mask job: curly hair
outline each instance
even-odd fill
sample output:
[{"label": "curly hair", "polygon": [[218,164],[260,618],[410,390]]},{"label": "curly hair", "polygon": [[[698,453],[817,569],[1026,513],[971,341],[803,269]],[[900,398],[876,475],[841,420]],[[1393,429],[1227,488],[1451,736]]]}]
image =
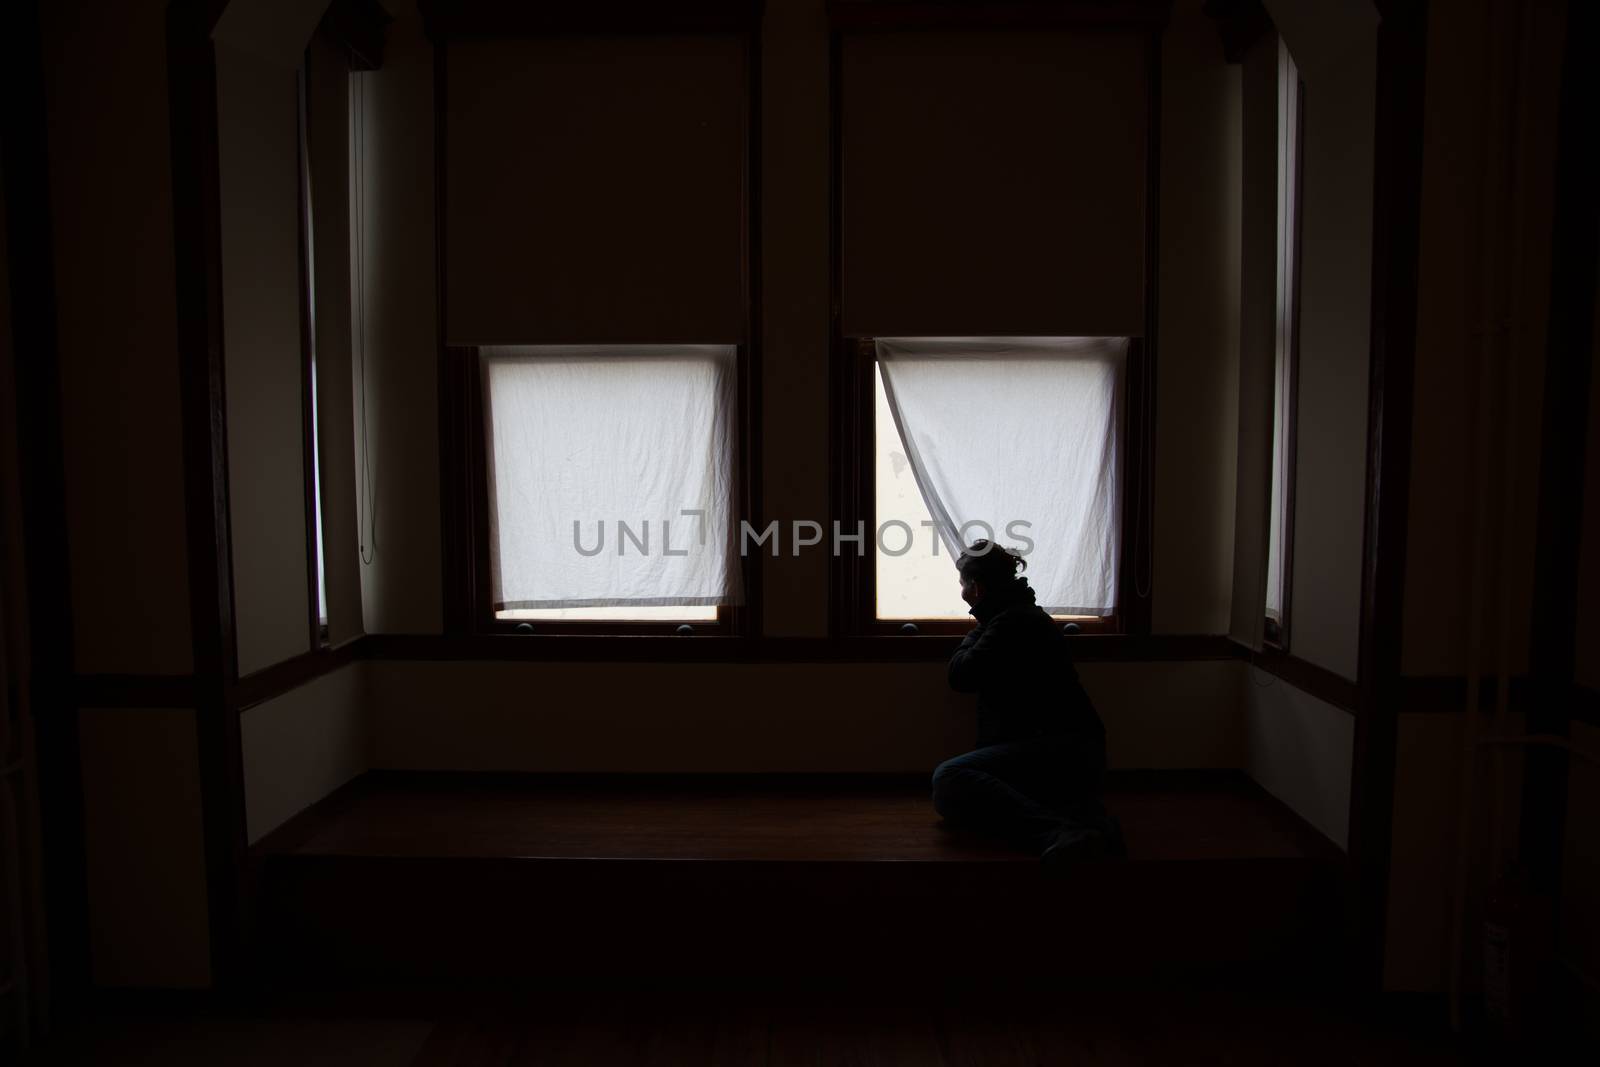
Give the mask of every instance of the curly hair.
[{"label": "curly hair", "polygon": [[1020,577],[1019,571],[1026,569],[1027,562],[1020,554],[986,539],[979,539],[962,552],[957,561],[958,570],[962,577],[970,581],[980,581],[990,585],[1003,585]]}]

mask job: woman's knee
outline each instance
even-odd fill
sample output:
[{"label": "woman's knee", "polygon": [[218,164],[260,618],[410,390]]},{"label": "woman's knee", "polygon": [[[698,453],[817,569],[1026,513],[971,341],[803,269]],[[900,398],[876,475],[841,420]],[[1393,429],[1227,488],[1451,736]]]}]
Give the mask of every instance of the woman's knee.
[{"label": "woman's knee", "polygon": [[961,763],[958,757],[941,763],[935,770],[932,777],[932,798],[935,811],[949,820],[958,817],[964,806],[963,801],[975,772]]}]

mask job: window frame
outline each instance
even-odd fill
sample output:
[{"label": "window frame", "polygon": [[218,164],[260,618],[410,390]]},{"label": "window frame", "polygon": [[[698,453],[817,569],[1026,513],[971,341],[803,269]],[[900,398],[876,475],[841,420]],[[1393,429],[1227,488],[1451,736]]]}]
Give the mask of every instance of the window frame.
[{"label": "window frame", "polygon": [[1279,560],[1281,599],[1281,620],[1275,620],[1263,609],[1262,644],[1284,653],[1289,653],[1291,636],[1297,455],[1298,391],[1298,367],[1300,359],[1302,254],[1303,248],[1303,218],[1305,83],[1297,68],[1295,134],[1293,149],[1295,160],[1294,182],[1288,192],[1293,228],[1289,235],[1278,234],[1276,238],[1289,244],[1285,259],[1290,276],[1287,287],[1291,302],[1289,327],[1282,389],[1274,389],[1273,404],[1283,403],[1283,463],[1279,473],[1281,516],[1270,514],[1270,488],[1268,522],[1279,525]]},{"label": "window frame", "polygon": [[[1143,395],[1149,375],[1144,338],[1131,337],[1123,370],[1123,419],[1119,428],[1122,487],[1117,612],[1110,616],[1069,620],[1085,635],[1149,634],[1149,587],[1138,596],[1138,560],[1149,558],[1148,435],[1149,404],[1134,402]],[[843,337],[836,343],[834,453],[835,486],[834,513],[844,531],[854,531],[859,521],[867,531],[876,531],[876,337]],[[835,636],[946,636],[966,634],[974,626],[970,619],[885,620],[877,617],[875,553],[864,546],[861,552],[836,555],[832,560],[834,575],[831,620]]]},{"label": "window frame", "polygon": [[308,53],[303,53],[297,69],[297,249],[301,377],[302,467],[307,565],[308,629],[309,651],[316,652],[330,647],[329,623],[320,609],[327,596],[321,532],[321,506],[317,415],[315,397],[315,296],[313,289],[314,235],[310,194],[312,175],[308,144],[310,115]]},{"label": "window frame", "polygon": [[[647,620],[573,619],[521,620],[496,618],[491,587],[491,554],[489,512],[489,486],[481,346],[445,346],[446,366],[453,372],[451,389],[458,399],[465,437],[455,468],[467,500],[465,532],[470,548],[464,561],[465,614],[469,633],[532,636],[679,636],[679,626],[692,626],[692,636],[736,637],[750,635],[757,617],[754,590],[759,572],[759,555],[752,554],[739,557],[744,603],[719,606],[716,620]],[[735,345],[736,375],[734,513],[739,519],[755,513],[754,482],[749,476],[753,432],[748,345]]]}]

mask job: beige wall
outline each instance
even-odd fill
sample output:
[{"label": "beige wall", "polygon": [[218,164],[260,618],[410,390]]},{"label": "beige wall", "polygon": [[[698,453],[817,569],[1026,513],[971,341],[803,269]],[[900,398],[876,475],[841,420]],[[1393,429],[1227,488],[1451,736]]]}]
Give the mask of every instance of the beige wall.
[{"label": "beige wall", "polygon": [[186,673],[191,667],[182,441],[181,437],[163,0],[110,4],[73,1],[41,5],[59,358],[66,505],[76,668],[80,671]]},{"label": "beige wall", "polygon": [[[972,698],[949,691],[943,663],[873,664],[840,663],[695,665],[474,662],[372,662],[367,664],[374,767],[471,770],[634,772],[918,772],[971,747],[976,732]],[[1109,730],[1112,763],[1119,767],[1243,767],[1244,739],[1237,710],[1240,664],[1227,660],[1187,663],[1083,664],[1080,673]]]},{"label": "beige wall", "polygon": [[230,526],[235,620],[239,672],[245,675],[307,651],[310,647],[303,444],[303,386],[299,245],[297,81],[294,65],[216,43],[222,246],[222,282]]},{"label": "beige wall", "polygon": [[228,0],[214,28],[213,37],[217,42],[231,49],[246,51],[266,62],[293,67],[299,61],[308,41],[329,5],[329,0]]},{"label": "beige wall", "polygon": [[1154,567],[1153,629],[1157,632],[1222,633],[1228,630],[1232,575],[1237,441],[1241,176],[1241,74],[1239,66],[1222,63],[1215,22],[1204,14],[1198,0],[1179,0],[1163,40],[1157,397],[1158,425],[1155,450]]},{"label": "beige wall", "polygon": [[[970,743],[970,727],[944,688],[939,665],[559,665],[450,663],[373,665],[374,728],[378,765],[513,765],[618,770],[707,759],[723,769],[757,770],[787,761],[797,767],[922,768],[932,756]],[[1238,75],[1227,64],[1198,0],[1184,0],[1164,45],[1164,65],[1172,76],[1164,110],[1162,305],[1157,485],[1156,625],[1162,631],[1220,633],[1225,627],[1231,561],[1233,401],[1237,300]],[[379,488],[377,558],[363,571],[367,629],[373,632],[436,632],[441,627],[432,206],[432,56],[413,9],[397,8],[384,70],[368,77],[367,433]],[[766,519],[828,518],[827,33],[822,0],[780,0],[765,11],[763,42],[764,377]],[[1238,695],[1236,671],[1213,664],[1086,667],[1097,698],[1127,730],[1113,738],[1121,765],[1240,765],[1243,721],[1222,710]],[[765,632],[786,636],[824,636],[827,628],[827,559],[818,553],[765,559]],[[1205,729],[1160,728],[1157,708],[1188,703],[1200,706]],[[953,721],[895,710],[912,704],[895,687],[904,678]],[[571,697],[550,704],[520,696],[549,676]],[[704,756],[691,747],[730,717],[735,729]],[[737,708],[775,700],[771,717],[751,719]],[[695,699],[673,697],[664,716],[653,698],[675,686]],[[556,728],[564,740],[553,748],[529,742]],[[600,746],[615,736],[624,746],[614,755]],[[482,694],[462,709],[457,692]],[[1171,695],[1149,679],[1171,679]]]},{"label": "beige wall", "polygon": [[1138,31],[1103,28],[1091,33],[1062,30],[923,30],[841,34],[840,56],[841,329],[846,336],[1140,335],[1144,332],[1146,187],[1150,77],[1147,41]]},{"label": "beige wall", "polygon": [[[1224,630],[1232,519],[1232,402],[1237,234],[1226,218],[1237,209],[1237,74],[1223,62],[1213,29],[1193,1],[1182,3],[1163,53],[1179,84],[1168,96],[1162,198],[1171,211],[1171,251],[1163,247],[1161,391],[1157,432],[1157,625],[1162,631],[1217,632]],[[413,10],[397,10],[384,71],[368,77],[368,172],[385,177],[368,189],[368,431],[380,489],[378,558],[363,574],[367,627],[372,632],[437,632],[440,622],[433,272],[431,53]],[[765,12],[763,161],[765,325],[765,519],[826,518],[828,494],[827,213],[827,35],[822,0],[783,0]],[[826,558],[815,554],[765,561],[767,633],[818,637],[826,632]]]},{"label": "beige wall", "polygon": [[201,793],[194,711],[186,709],[86,709],[79,713],[92,977],[96,985],[111,987],[199,987],[210,983],[208,912],[201,809]]},{"label": "beige wall", "polygon": [[[372,562],[362,567],[363,615],[367,632],[437,633],[442,625],[440,521],[437,414],[437,339],[435,277],[432,47],[424,36],[415,5],[395,3],[382,71],[354,76],[358,86],[356,123],[365,158],[364,292],[358,292],[356,386],[358,426],[364,414],[365,439],[358,442],[356,461],[370,463],[376,506],[361,504],[362,541]],[[365,322],[364,374],[359,344]]]},{"label": "beige wall", "polygon": [[446,340],[453,344],[739,342],[744,319],[741,252],[746,141],[742,88],[749,78],[742,41],[730,35],[641,36],[625,35],[456,40],[448,51],[446,113]]},{"label": "beige wall", "polygon": [[[1527,670],[1539,479],[1539,421],[1548,305],[1552,188],[1563,22],[1561,5],[1474,0],[1430,7],[1424,114],[1414,409],[1402,668],[1407,675],[1519,674]],[[1458,872],[1463,767],[1475,768],[1474,808],[1469,812],[1462,956],[1469,989],[1476,971],[1482,901],[1493,873],[1485,852],[1494,822],[1493,757],[1463,755],[1464,731],[1490,732],[1492,700],[1474,723],[1463,712],[1401,715],[1385,981],[1391,989],[1442,990],[1448,982],[1453,924],[1449,904]],[[1498,817],[1509,839],[1516,827],[1519,790],[1508,785]],[[1504,762],[1507,776],[1519,774],[1523,754],[1514,750]],[[1515,708],[1501,732],[1519,733]]]},{"label": "beige wall", "polygon": [[1320,700],[1274,676],[1253,667],[1244,667],[1243,701],[1247,722],[1248,769],[1253,778],[1341,848],[1347,847],[1355,717],[1351,713]]},{"label": "beige wall", "polygon": [[1476,648],[1478,669],[1522,672],[1527,668],[1539,485],[1540,415],[1544,373],[1561,4],[1519,5],[1503,0],[1479,0],[1447,8],[1432,8],[1428,58],[1411,488],[1405,597],[1404,670],[1411,674],[1464,674]]},{"label": "beige wall", "polygon": [[253,843],[368,768],[368,742],[365,705],[365,664],[358,661],[270,701],[242,712],[241,727],[248,840]]},{"label": "beige wall", "polygon": [[1305,81],[1301,217],[1300,342],[1298,367],[1296,492],[1289,628],[1292,654],[1353,680],[1356,673],[1365,500],[1367,407],[1370,354],[1370,285],[1376,72],[1376,10],[1358,0],[1274,0],[1267,5]]},{"label": "beige wall", "polygon": [[[825,417],[829,402],[829,210],[828,35],[823,0],[785,0],[767,4],[763,18],[762,176],[763,277],[768,293],[785,293],[783,300],[768,300],[763,319],[763,455],[766,520],[794,521],[828,514],[830,488]],[[763,629],[768,635],[818,637],[828,634],[828,561],[821,552],[802,555],[763,556]]]}]

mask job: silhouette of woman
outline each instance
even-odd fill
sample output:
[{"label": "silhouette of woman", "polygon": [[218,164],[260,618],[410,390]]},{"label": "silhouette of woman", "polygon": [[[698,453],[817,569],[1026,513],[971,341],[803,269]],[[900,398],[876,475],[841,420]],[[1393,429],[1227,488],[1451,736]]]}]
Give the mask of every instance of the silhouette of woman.
[{"label": "silhouette of woman", "polygon": [[1125,853],[1120,827],[1100,802],[1106,759],[1104,726],[1077,677],[1062,628],[1036,602],[1034,591],[1018,573],[1027,564],[1019,555],[985,540],[978,540],[957,559],[962,595],[977,623],[950,660],[947,675],[953,690],[978,694],[977,749],[940,763],[932,778],[934,808],[949,826],[988,835],[1035,853],[1051,868]]}]

